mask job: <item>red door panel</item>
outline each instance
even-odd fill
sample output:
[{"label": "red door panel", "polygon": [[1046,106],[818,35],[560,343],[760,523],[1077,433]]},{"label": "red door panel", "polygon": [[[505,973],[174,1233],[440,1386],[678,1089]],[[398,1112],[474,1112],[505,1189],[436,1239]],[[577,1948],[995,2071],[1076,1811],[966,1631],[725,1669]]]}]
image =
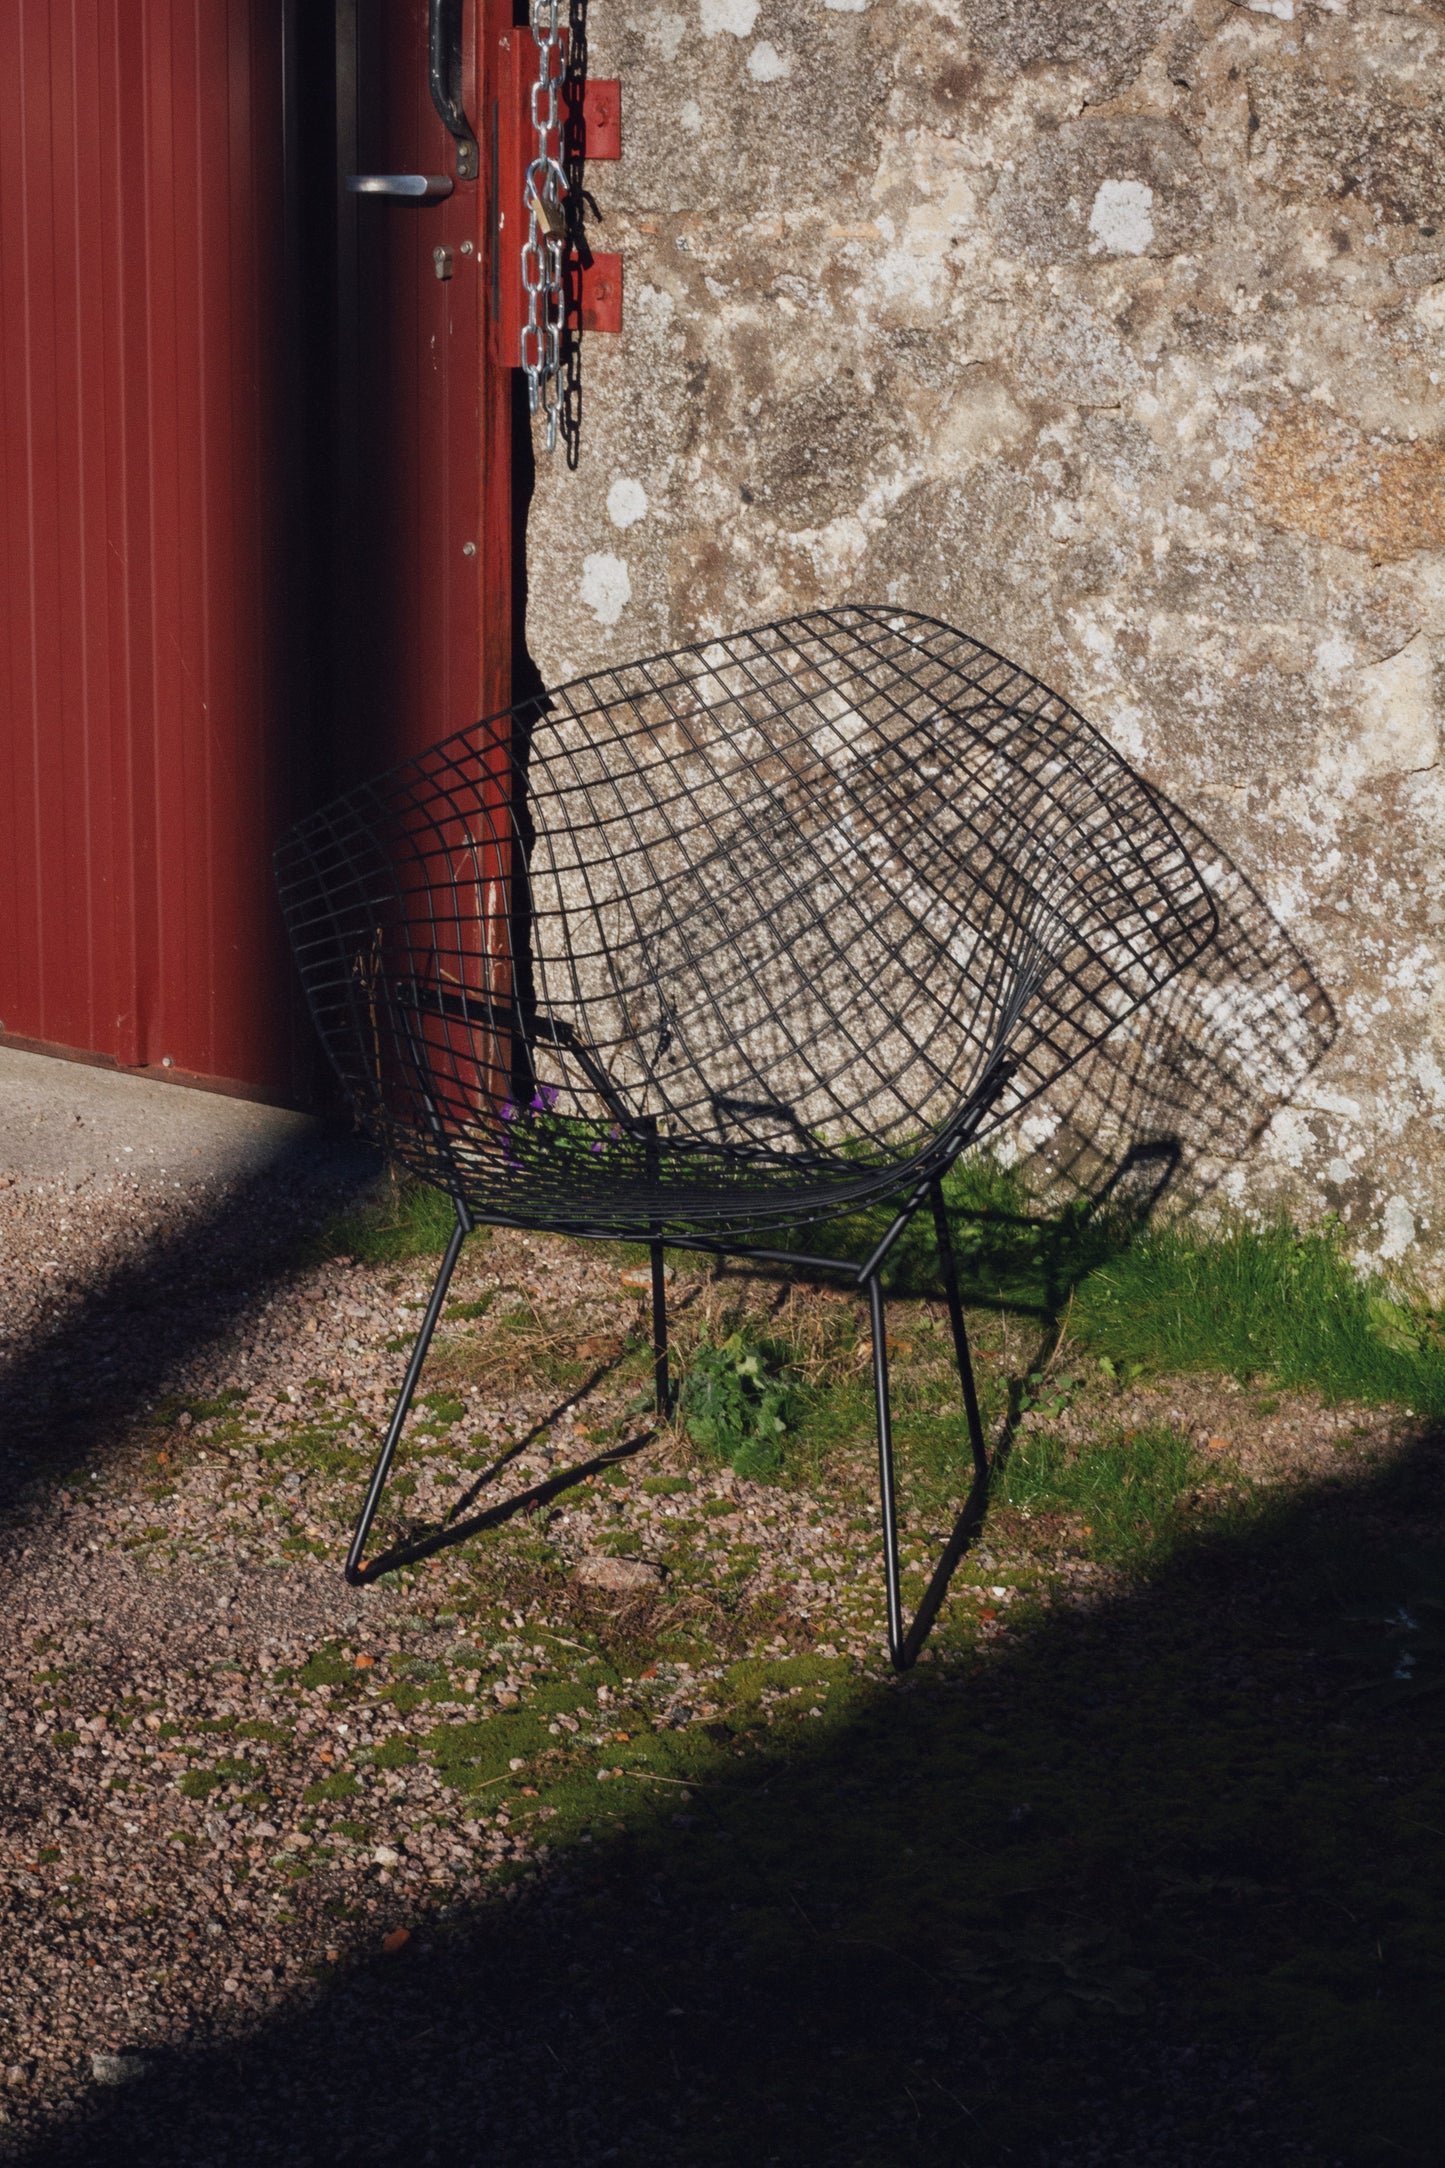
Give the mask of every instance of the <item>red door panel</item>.
[{"label": "red door panel", "polygon": [[6,1033],[110,1057],[284,1088],[290,1078],[290,1014],[264,856],[287,802],[285,693],[276,628],[282,498],[275,347],[283,310],[282,1],[0,0],[0,913],[0,1013]]},{"label": "red door panel", "polygon": [[[483,358],[482,182],[462,183],[438,213],[347,199],[317,138],[383,169],[454,171],[449,136],[429,104],[423,0],[337,0],[335,39],[322,24],[323,83],[296,71],[297,35],[319,46],[310,0],[0,0],[0,1035],[175,1075],[190,1073],[296,1099],[313,1068],[272,888],[270,853],[281,830],[309,801],[504,702],[509,686],[507,374]],[[466,0],[466,87],[473,119],[484,107],[482,0]],[[436,279],[432,247],[453,248],[454,277]],[[324,489],[301,484],[308,461],[327,475]]]}]

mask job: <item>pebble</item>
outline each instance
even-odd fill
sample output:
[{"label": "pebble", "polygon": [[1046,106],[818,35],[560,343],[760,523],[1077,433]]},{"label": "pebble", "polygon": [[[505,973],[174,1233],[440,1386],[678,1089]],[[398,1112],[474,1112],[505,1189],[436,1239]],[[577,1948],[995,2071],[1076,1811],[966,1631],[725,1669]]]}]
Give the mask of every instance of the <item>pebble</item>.
[{"label": "pebble", "polygon": [[98,2084],[117,2085],[131,2082],[145,2075],[149,2067],[147,2060],[134,2054],[92,2051],[90,2061],[92,2075]]},{"label": "pebble", "polygon": [[632,1593],[659,1588],[665,1580],[665,1570],[659,1565],[636,1559],[602,1555],[582,1558],[576,1569],[575,1578],[582,1585],[622,1593]]}]

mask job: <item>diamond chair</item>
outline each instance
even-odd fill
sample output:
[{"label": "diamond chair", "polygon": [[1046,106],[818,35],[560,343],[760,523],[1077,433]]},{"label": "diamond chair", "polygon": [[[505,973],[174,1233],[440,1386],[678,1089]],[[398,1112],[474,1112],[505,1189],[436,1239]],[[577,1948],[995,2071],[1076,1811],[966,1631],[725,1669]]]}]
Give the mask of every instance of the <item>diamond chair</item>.
[{"label": "diamond chair", "polygon": [[[867,1298],[871,1322],[890,1656],[900,1670],[915,1657],[938,1594],[906,1632],[901,1606],[882,1267],[915,1213],[932,1210],[980,1507],[989,1469],[941,1186],[946,1171],[1191,963],[1216,935],[1216,913],[1198,870],[1151,789],[1067,703],[1017,667],[945,624],[890,608],[856,606],[809,614],[592,675],[484,721],[308,817],[277,852],[282,905],[314,1020],[356,1117],[396,1161],[452,1197],[456,1219],[360,1515],[345,1572],[353,1582],[463,1239],[480,1222],[650,1245],[657,1412],[669,1409],[663,1258],[668,1245],[841,1276]],[[867,1208],[892,1207],[867,1255],[848,1262],[801,1247],[802,1230]]]}]

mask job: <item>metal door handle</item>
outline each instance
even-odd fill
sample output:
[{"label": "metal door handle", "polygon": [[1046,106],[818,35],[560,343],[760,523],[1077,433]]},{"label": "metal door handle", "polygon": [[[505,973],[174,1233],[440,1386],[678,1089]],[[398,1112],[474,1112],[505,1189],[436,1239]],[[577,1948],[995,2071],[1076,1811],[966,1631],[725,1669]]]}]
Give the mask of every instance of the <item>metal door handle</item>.
[{"label": "metal door handle", "polygon": [[352,194],[378,196],[401,201],[418,203],[445,199],[453,193],[454,183],[451,177],[417,174],[351,174],[347,180],[347,191]]},{"label": "metal door handle", "polygon": [[465,113],[462,90],[462,0],[428,0],[428,66],[430,94],[436,112],[455,140],[457,177],[476,180],[479,173],[479,153],[476,138]]}]

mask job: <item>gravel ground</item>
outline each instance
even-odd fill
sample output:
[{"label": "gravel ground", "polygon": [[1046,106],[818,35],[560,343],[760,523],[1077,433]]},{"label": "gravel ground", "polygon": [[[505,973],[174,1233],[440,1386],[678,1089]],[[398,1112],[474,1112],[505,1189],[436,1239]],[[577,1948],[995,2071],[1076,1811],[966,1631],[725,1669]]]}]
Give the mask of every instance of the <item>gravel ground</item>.
[{"label": "gravel ground", "polygon": [[[767,2069],[743,2055],[735,2008],[710,2019],[706,2083],[653,2037],[686,2019],[671,1955],[710,1969],[719,1921],[756,1907],[765,1860],[694,1914],[689,1848],[716,1839],[687,1752],[711,1751],[719,1799],[746,1776],[757,1744],[723,1723],[742,1665],[816,1660],[820,1685],[763,1687],[755,1730],[823,1714],[829,1690],[897,1695],[881,1661],[881,1594],[865,1467],[811,1499],[689,1465],[677,1440],[647,1430],[637,1278],[612,1255],[507,1233],[468,1246],[403,1462],[391,1538],[477,1517],[480,1533],[359,1591],[340,1580],[346,1528],[426,1290],[430,1261],[374,1266],[297,1250],[371,1171],[357,1155],[306,1148],[272,1172],[226,1183],[10,1180],[0,1187],[5,1615],[0,1631],[1,1870],[8,1907],[3,2139],[8,2158],[172,2160],[724,2160],[754,2156],[736,2086],[774,2130]],[[1075,2126],[1022,2141],[1017,2160],[1194,2164],[1317,2160],[1250,2063],[1162,2024],[1129,2052],[1127,2082],[1092,2075]],[[1137,1397],[1138,1419],[1165,1413],[1266,1479],[1322,1467],[1362,1417],[1290,1400],[1259,1420],[1225,1386],[1168,1385]],[[803,2065],[826,2075],[849,2013],[879,1999],[880,2054],[897,2062],[895,1958],[833,1952]],[[955,1594],[979,1647],[1007,1648],[1021,1575],[985,1542]],[[971,2159],[969,2105],[934,2069],[916,2081],[958,2142],[880,2117],[910,2157]],[[866,2163],[893,2155],[877,2131],[829,2132],[823,2107],[815,2134],[756,2157]],[[1061,1548],[1048,1573],[1054,1607],[1100,1606],[1115,1593],[1107,1575]],[[609,2061],[640,2027],[660,2060],[609,2103]],[[648,1867],[602,1785],[647,1807]],[[682,1274],[671,1290],[682,1319],[717,1300],[714,1283]],[[635,1928],[636,1909],[669,1925],[663,1942]],[[921,1559],[939,1533],[925,1522],[911,1532]]]}]

